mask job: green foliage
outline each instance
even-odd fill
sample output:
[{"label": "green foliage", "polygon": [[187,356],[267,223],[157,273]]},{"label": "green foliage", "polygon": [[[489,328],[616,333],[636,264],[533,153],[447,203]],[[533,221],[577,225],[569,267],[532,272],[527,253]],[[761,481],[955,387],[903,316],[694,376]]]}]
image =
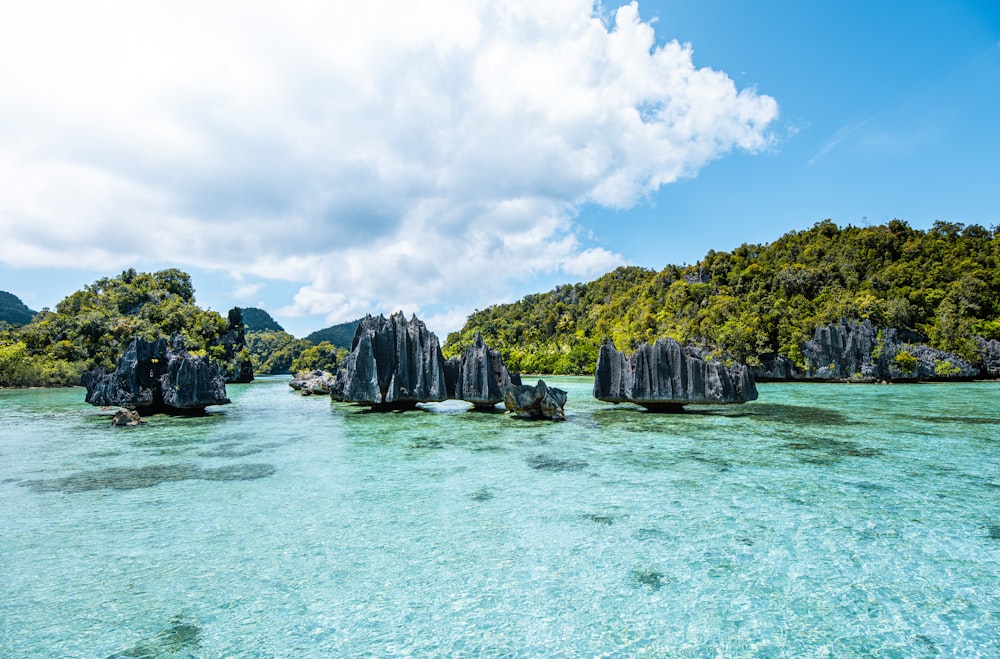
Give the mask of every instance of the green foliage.
[{"label": "green foliage", "polygon": [[246,332],[265,332],[269,331],[278,332],[284,332],[283,327],[274,320],[267,311],[257,308],[240,308]]},{"label": "green foliage", "polygon": [[975,336],[1000,337],[1000,231],[939,221],[928,231],[915,230],[898,219],[877,227],[840,227],[826,219],[805,231],[788,233],[769,245],[743,245],[730,252],[710,252],[698,263],[689,267],[668,266],[660,271],[625,266],[586,284],[567,285],[511,303],[475,311],[460,331],[450,334],[444,346],[445,355],[459,355],[479,331],[490,346],[500,350],[510,370],[545,373],[592,372],[593,364],[577,356],[593,353],[604,339],[613,339],[618,348],[629,351],[642,342],[668,337],[711,350],[717,356],[753,363],[766,352],[786,354],[799,367],[805,366],[800,345],[812,336],[815,326],[844,319],[869,319],[877,325],[904,329],[927,338],[931,345],[976,361]]},{"label": "green foliage", "polygon": [[324,341],[317,345],[311,345],[305,348],[294,360],[291,366],[292,372],[296,372],[316,370],[324,370],[335,374],[340,364],[346,357],[348,353],[346,349],[337,347],[329,342]]},{"label": "green foliage", "polygon": [[[216,312],[202,309],[195,304],[194,291],[189,275],[177,269],[169,269],[153,273],[142,273],[130,268],[114,278],[102,278],[67,297],[57,304],[55,311],[43,310],[21,328],[9,328],[0,334],[0,347],[22,346],[29,356],[30,384],[43,386],[78,384],[82,371],[97,366],[111,369],[128,343],[135,337],[153,340],[180,333],[189,351],[217,359],[227,359],[227,350],[221,343],[229,328],[228,321]],[[13,386],[10,380],[0,379],[0,386]],[[23,372],[19,370],[18,381],[24,381]]]},{"label": "green foliage", "polygon": [[962,370],[959,366],[945,359],[940,359],[935,361],[934,371],[937,376],[942,377],[953,377],[959,375]]},{"label": "green foliage", "polygon": [[250,332],[246,334],[247,347],[250,353],[252,365],[255,373],[264,374],[285,374],[291,372],[293,362],[305,348],[312,345],[306,341],[300,340],[283,331],[267,331],[263,332]]},{"label": "green foliage", "polygon": [[909,352],[905,350],[902,350],[896,354],[893,361],[903,373],[912,373],[918,363],[918,359]]},{"label": "green foliage", "polygon": [[328,342],[337,347],[349,350],[360,320],[343,323],[313,332],[304,338],[315,346],[324,342]]},{"label": "green foliage", "polygon": [[16,296],[10,293],[4,291],[0,291],[0,321],[12,325],[22,325],[30,322],[35,313],[30,309]]},{"label": "green foliage", "polygon": [[14,387],[21,386],[30,386],[32,382],[32,370],[31,357],[26,346],[22,341],[5,345],[0,345],[0,386]]}]

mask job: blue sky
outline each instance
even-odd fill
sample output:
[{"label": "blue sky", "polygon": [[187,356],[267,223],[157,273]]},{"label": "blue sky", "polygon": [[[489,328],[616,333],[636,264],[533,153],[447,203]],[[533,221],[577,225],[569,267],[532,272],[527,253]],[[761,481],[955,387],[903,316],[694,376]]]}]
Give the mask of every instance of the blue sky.
[{"label": "blue sky", "polygon": [[176,266],[192,273],[200,304],[223,312],[233,305],[263,306],[296,336],[367,312],[416,311],[439,335],[457,328],[469,311],[569,282],[589,280],[622,263],[652,267],[695,262],[708,251],[770,241],[829,217],[840,225],[878,224],[898,217],[921,229],[940,219],[990,227],[1000,223],[1000,5],[995,2],[643,2],[627,5],[570,0],[448,3],[438,0],[349,4],[241,3],[103,3],[97,7],[44,0],[0,10],[0,156],[0,286],[40,309],[94,280],[133,266],[143,271]]}]

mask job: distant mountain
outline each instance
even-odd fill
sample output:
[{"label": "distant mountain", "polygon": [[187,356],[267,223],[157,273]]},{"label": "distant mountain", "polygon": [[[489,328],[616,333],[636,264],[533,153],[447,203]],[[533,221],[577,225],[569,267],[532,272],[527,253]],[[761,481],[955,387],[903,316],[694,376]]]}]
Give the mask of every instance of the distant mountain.
[{"label": "distant mountain", "polygon": [[339,347],[349,350],[351,346],[357,326],[361,319],[355,321],[343,323],[319,330],[312,333],[305,337],[305,340],[309,341],[317,345],[322,342],[326,341],[337,347]]},{"label": "distant mountain", "polygon": [[10,293],[4,291],[0,291],[0,321],[5,321],[13,325],[24,325],[31,321],[36,313],[30,309],[16,296]]},{"label": "distant mountain", "polygon": [[284,331],[284,328],[273,319],[265,310],[257,308],[240,308],[243,318],[245,332]]}]

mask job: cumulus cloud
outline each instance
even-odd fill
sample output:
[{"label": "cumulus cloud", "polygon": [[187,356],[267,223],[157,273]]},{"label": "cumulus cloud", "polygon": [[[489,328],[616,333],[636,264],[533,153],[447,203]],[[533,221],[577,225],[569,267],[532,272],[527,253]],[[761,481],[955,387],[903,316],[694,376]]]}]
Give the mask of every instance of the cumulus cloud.
[{"label": "cumulus cloud", "polygon": [[6,93],[0,108],[0,228],[5,239],[0,259],[11,265],[76,265],[108,269],[156,261],[302,282],[286,313],[326,313],[332,321],[353,318],[366,311],[439,306],[443,318],[505,297],[511,282],[558,271],[578,279],[596,275],[624,260],[578,232],[573,219],[585,203],[623,209],[734,149],[756,151],[768,145],[768,126],[777,115],[776,101],[751,89],[738,90],[724,73],[694,66],[690,47],[672,41],[660,46],[634,1],[603,18],[590,0],[343,2],[105,2],[94,4],[40,0],[0,10],[0,84]]}]

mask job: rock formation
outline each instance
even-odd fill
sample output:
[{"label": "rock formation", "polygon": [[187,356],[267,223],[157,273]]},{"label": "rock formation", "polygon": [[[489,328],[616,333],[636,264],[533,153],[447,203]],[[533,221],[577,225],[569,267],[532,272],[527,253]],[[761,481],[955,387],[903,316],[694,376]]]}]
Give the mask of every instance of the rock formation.
[{"label": "rock formation", "polygon": [[225,350],[225,357],[216,365],[227,383],[247,383],[253,381],[254,377],[252,365],[245,338],[245,329],[242,311],[238,306],[228,312],[228,324],[227,331],[219,337],[219,343]]},{"label": "rock formation", "polygon": [[138,412],[133,409],[123,407],[119,407],[113,416],[111,424],[112,426],[121,427],[131,427],[144,423]]},{"label": "rock formation", "polygon": [[566,420],[564,409],[567,398],[567,392],[554,387],[548,387],[544,381],[540,379],[535,386],[511,384],[506,386],[502,389],[505,408],[516,417],[529,419]]},{"label": "rock formation", "polygon": [[289,382],[289,386],[305,395],[330,395],[335,386],[336,380],[336,376],[327,371],[321,370],[312,370],[314,371],[296,373],[292,381]]},{"label": "rock formation", "polygon": [[627,357],[610,342],[601,345],[595,374],[594,395],[599,400],[616,403],[633,402],[653,411],[679,411],[684,405],[700,404],[740,403],[755,400],[758,395],[753,376],[745,365],[726,366],[720,363],[706,360],[694,348],[685,348],[672,339],[660,339],[654,344],[642,344],[632,357]]},{"label": "rock formation", "polygon": [[98,368],[84,373],[82,381],[87,390],[86,401],[97,406],[114,406],[135,409],[143,413],[195,413],[203,411],[206,406],[228,404],[224,378],[210,361],[190,354],[183,346],[183,340],[175,335],[169,348],[166,339],[160,339],[152,342],[137,338],[132,341],[117,362],[115,371],[108,373]]},{"label": "rock formation", "polygon": [[459,358],[453,358],[447,362],[450,378],[454,377],[454,386],[448,385],[449,397],[471,402],[476,409],[485,410],[491,409],[504,399],[503,388],[513,383],[499,352],[488,347],[477,331],[473,342]]},{"label": "rock formation", "polygon": [[351,347],[351,351],[337,377],[331,396],[338,400],[368,405],[380,410],[413,408],[419,402],[443,401],[448,398],[445,363],[437,337],[427,329],[423,322],[413,316],[409,321],[399,312],[386,319],[382,314],[376,318],[368,315],[359,322]]},{"label": "rock formation", "polygon": [[[980,375],[980,369],[954,354],[939,350],[919,342],[919,337],[892,328],[878,329],[869,320],[851,322],[843,321],[815,328],[814,337],[802,344],[801,351],[806,364],[805,370],[797,366],[783,355],[761,355],[761,365],[753,370],[757,380],[851,380],[855,381],[912,380],[941,380],[970,379]],[[989,359],[988,342],[983,342],[984,370]]]},{"label": "rock formation", "polygon": [[994,339],[987,340],[979,338],[978,342],[980,350],[982,363],[981,368],[981,376],[991,378],[1000,378],[1000,342]]}]

